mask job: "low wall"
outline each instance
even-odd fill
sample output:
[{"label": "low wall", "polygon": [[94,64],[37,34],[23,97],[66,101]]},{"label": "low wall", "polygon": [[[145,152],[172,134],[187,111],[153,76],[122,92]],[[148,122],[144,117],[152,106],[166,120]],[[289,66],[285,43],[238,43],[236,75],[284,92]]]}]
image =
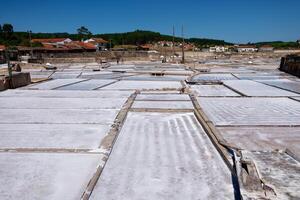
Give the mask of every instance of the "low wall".
[{"label": "low wall", "polygon": [[25,86],[30,84],[31,83],[31,79],[30,74],[29,72],[16,72],[18,73],[13,73],[12,78],[9,82],[10,82],[10,89],[12,89]]},{"label": "low wall", "polygon": [[64,53],[46,54],[42,54],[41,57],[43,58],[43,62],[46,63],[85,63],[96,62],[100,58],[108,60],[115,60],[118,58],[129,59],[129,60],[133,58],[142,58],[146,59],[150,56],[147,51],[101,51],[99,52],[94,52],[74,53]]},{"label": "low wall", "polygon": [[282,57],[281,59],[280,70],[295,76],[300,77],[300,55],[289,55],[285,57]]},{"label": "low wall", "polygon": [[0,91],[2,91],[6,89],[4,83],[4,82],[1,78],[0,81]]},{"label": "low wall", "polygon": [[2,79],[0,79],[0,91],[2,91],[8,89],[14,89],[16,88],[25,86],[31,84],[31,80],[30,73],[28,72],[14,72],[11,79],[7,76],[6,76]]},{"label": "low wall", "polygon": [[56,63],[89,63],[96,62],[95,57],[78,57],[80,58],[76,57],[67,57],[65,58],[44,58],[43,61],[45,63],[53,63],[51,64]]}]

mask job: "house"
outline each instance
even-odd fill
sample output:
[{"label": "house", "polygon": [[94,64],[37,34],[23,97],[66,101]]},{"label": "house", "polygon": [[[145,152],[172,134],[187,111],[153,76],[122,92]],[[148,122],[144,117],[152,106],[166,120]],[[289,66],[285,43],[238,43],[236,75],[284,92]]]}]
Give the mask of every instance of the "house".
[{"label": "house", "polygon": [[201,48],[201,52],[210,52],[210,48],[208,48],[204,47],[206,48]]},{"label": "house", "polygon": [[108,42],[108,41],[105,40],[101,38],[92,38],[85,40],[84,43],[88,43],[93,44],[96,49],[101,51],[106,50]]},{"label": "house", "polygon": [[143,45],[139,45],[137,49],[138,50],[149,51],[152,45],[150,44],[145,44]]},{"label": "house", "polygon": [[158,41],[156,45],[156,46],[165,47],[173,47],[173,42],[171,41]]},{"label": "house", "polygon": [[184,46],[184,50],[188,51],[192,51],[196,49],[194,48],[196,48],[194,44],[190,43],[185,43]]},{"label": "house", "polygon": [[296,41],[298,42],[296,43],[300,44],[300,39]]},{"label": "house", "polygon": [[274,51],[274,47],[270,45],[261,45],[263,46],[259,47],[258,51],[261,52],[273,52]]},{"label": "house", "polygon": [[216,53],[224,52],[228,51],[228,47],[222,46],[213,46],[215,47],[211,47],[209,48],[209,52],[218,52]]},{"label": "house", "polygon": [[95,52],[96,50],[96,48],[94,44],[90,43],[86,43],[79,41],[74,41],[69,44],[75,46],[79,47],[85,51],[90,52]]},{"label": "house", "polygon": [[239,53],[244,52],[257,52],[258,50],[255,45],[238,45],[236,48]]}]

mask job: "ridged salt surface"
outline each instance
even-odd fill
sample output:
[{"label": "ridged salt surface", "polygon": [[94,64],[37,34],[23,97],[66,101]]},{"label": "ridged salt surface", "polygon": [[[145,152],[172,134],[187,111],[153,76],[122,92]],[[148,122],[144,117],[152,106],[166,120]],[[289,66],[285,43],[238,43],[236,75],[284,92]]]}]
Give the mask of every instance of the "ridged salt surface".
[{"label": "ridged salt surface", "polygon": [[16,89],[14,90],[8,90],[1,92],[0,93],[0,98],[3,97],[44,97],[46,98],[50,97],[57,98],[127,98],[134,92],[133,90],[129,91],[120,91],[116,92],[114,89],[113,91],[107,90],[87,91],[79,91],[73,92],[75,91],[47,90],[20,90]]},{"label": "ridged salt surface", "polygon": [[300,97],[293,97],[292,99],[297,100],[295,101],[300,101]]},{"label": "ridged salt surface", "polygon": [[222,98],[211,98],[198,98],[199,103],[209,118],[215,125],[220,126],[232,125],[236,126],[241,125],[300,125],[300,106],[299,102],[286,98],[236,98],[232,97]]},{"label": "ridged salt surface", "polygon": [[80,82],[86,80],[84,79],[54,79],[56,80],[52,80],[36,84],[31,86],[31,85],[27,87],[24,88],[30,89],[34,89],[47,90],[54,89],[59,87],[64,86],[75,83]]},{"label": "ridged salt surface", "polygon": [[229,87],[234,89],[248,96],[299,96],[299,94],[298,94],[284,90],[270,86],[260,83],[248,80],[235,80],[233,81],[224,81],[224,84]]},{"label": "ridged salt surface", "polygon": [[79,77],[81,73],[82,72],[78,70],[76,71],[71,71],[69,72],[65,71],[61,72],[57,72],[53,73],[50,77],[54,79],[74,79]]},{"label": "ridged salt surface", "polygon": [[240,96],[240,95],[226,87],[222,85],[190,85],[192,91],[198,96],[234,96]]},{"label": "ridged salt surface", "polygon": [[144,91],[140,91],[140,94],[156,94],[154,95],[159,94],[163,94],[167,95],[172,94],[179,94],[182,93],[178,90],[163,90],[157,91],[159,90],[154,91],[148,90],[150,91],[145,90]]},{"label": "ridged salt surface", "polygon": [[53,72],[49,71],[31,71],[30,69],[29,73],[30,71],[30,75],[32,79],[46,78],[50,77],[50,74],[51,76]]},{"label": "ridged salt surface", "polygon": [[50,153],[2,153],[0,155],[0,164],[1,168],[0,173],[0,200],[7,200],[17,199],[28,200],[47,200],[60,199],[69,200],[80,199],[90,179],[95,172],[97,167],[101,160],[102,156],[94,154]]},{"label": "ridged salt surface", "polygon": [[90,124],[0,124],[0,148],[50,148],[73,149],[96,149],[100,146],[101,141],[111,128],[110,125]]},{"label": "ridged salt surface", "polygon": [[183,87],[179,81],[119,81],[115,83],[107,86],[102,89],[120,89],[124,90],[141,89],[178,89]]},{"label": "ridged salt surface", "polygon": [[234,73],[234,74],[236,77],[242,80],[274,80],[284,78],[289,76],[287,74],[283,74],[272,72],[258,72],[256,73],[240,73],[242,74]]},{"label": "ridged salt surface", "polygon": [[183,94],[138,94],[135,100],[156,100],[175,101],[190,101],[190,99],[189,95]]},{"label": "ridged salt surface", "polygon": [[109,72],[103,72],[101,73],[97,72],[89,73],[91,72],[86,72],[81,74],[80,78],[95,79],[120,79],[120,78],[134,75],[136,74],[128,73],[113,72],[107,73]]},{"label": "ridged salt surface", "polygon": [[116,109],[120,109],[127,99],[128,98],[110,98],[112,99],[106,98],[54,98],[50,97],[46,98],[34,97],[0,97],[0,108],[7,109],[64,109]]},{"label": "ridged salt surface", "polygon": [[122,80],[133,80],[156,81],[179,81],[184,80],[188,77],[186,76],[180,76],[172,75],[156,76],[151,76],[150,74],[148,75],[137,75],[133,76],[123,77]]},{"label": "ridged salt surface", "polygon": [[194,107],[191,101],[135,101],[132,106],[132,108],[139,108],[156,109],[194,109]]},{"label": "ridged salt surface", "polygon": [[253,126],[249,127],[247,126],[245,127],[218,127],[219,132],[222,137],[229,143],[242,149],[253,150],[269,150],[279,149],[283,150],[288,148],[292,152],[300,157],[300,127],[257,127]]},{"label": "ridged salt surface", "polygon": [[285,89],[296,93],[300,94],[300,82],[288,80],[289,79],[281,79],[279,80],[268,80],[258,81],[260,82],[268,85],[275,86],[279,88]]},{"label": "ridged salt surface", "polygon": [[[296,199],[300,199],[300,163],[285,152],[279,152],[275,151],[271,152],[265,151],[256,151],[252,152],[246,151],[242,151],[242,155],[247,159],[251,159],[255,164],[255,166],[259,174],[259,177],[263,180],[265,184],[273,189],[276,194],[276,197],[271,197],[271,199],[287,200],[288,199],[292,200]],[[251,193],[256,191],[249,191],[251,195]]]},{"label": "ridged salt surface", "polygon": [[193,113],[139,113],[129,113],[115,144],[113,150],[93,191],[90,199],[109,199],[120,200],[127,199],[136,200],[171,199],[175,200],[190,199],[234,199],[234,194],[230,171],[226,166],[219,154],[197,121]]},{"label": "ridged salt surface", "polygon": [[97,80],[90,80],[82,82],[76,83],[58,88],[58,90],[91,90],[99,88],[112,83],[116,81],[117,80],[99,80],[95,79]]},{"label": "ridged salt surface", "polygon": [[237,78],[230,74],[201,74],[194,76],[192,79],[192,81],[214,81],[231,80],[236,80]]},{"label": "ridged salt surface", "polygon": [[5,113],[5,115],[0,115],[0,124],[12,124],[16,123],[25,124],[112,124],[119,110],[113,109],[3,109],[2,107],[1,112]]}]

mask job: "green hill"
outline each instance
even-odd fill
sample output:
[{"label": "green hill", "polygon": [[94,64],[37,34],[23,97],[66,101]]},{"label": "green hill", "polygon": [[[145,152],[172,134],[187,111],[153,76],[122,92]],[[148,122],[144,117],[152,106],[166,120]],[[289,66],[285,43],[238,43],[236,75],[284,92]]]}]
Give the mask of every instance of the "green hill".
[{"label": "green hill", "polygon": [[[108,41],[112,40],[111,41],[113,45],[120,45],[124,44],[131,45],[140,45],[148,43],[152,43],[160,41],[172,41],[173,37],[170,35],[164,35],[157,32],[140,30],[136,30],[136,31],[120,33],[114,33],[96,34],[86,35],[63,33],[32,33],[32,39],[37,38],[69,38],[73,40],[79,40],[92,37],[100,37]],[[3,44],[7,46],[16,46],[20,45],[25,46],[29,46],[29,36],[27,32],[13,32],[8,34],[0,33],[0,44]],[[206,46],[221,45],[226,45],[231,44],[222,40],[207,39],[195,38],[185,38],[185,41],[189,43],[194,43],[200,47]],[[175,37],[175,41],[178,42],[182,41],[182,39],[178,37]]]}]

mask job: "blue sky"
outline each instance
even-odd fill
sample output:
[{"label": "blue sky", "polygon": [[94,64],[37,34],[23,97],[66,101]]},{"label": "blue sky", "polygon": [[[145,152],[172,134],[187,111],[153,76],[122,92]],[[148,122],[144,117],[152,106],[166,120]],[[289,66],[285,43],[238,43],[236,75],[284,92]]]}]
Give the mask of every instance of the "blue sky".
[{"label": "blue sky", "polygon": [[172,27],[174,24],[176,31],[176,35],[180,34],[181,25],[184,24],[185,34],[186,37],[196,37],[222,39],[231,42],[237,42],[244,43],[249,42],[281,40],[286,41],[294,41],[300,38],[300,0],[187,0],[183,1],[175,0],[150,0],[146,1],[140,0],[80,0],[10,0],[8,1],[1,1],[0,7],[0,24],[5,23],[9,23],[13,24],[16,31],[22,31],[31,30],[34,32],[65,32],[74,33],[79,26],[83,25],[87,27],[94,33],[124,32],[139,29],[156,31],[166,34],[172,34]]}]

